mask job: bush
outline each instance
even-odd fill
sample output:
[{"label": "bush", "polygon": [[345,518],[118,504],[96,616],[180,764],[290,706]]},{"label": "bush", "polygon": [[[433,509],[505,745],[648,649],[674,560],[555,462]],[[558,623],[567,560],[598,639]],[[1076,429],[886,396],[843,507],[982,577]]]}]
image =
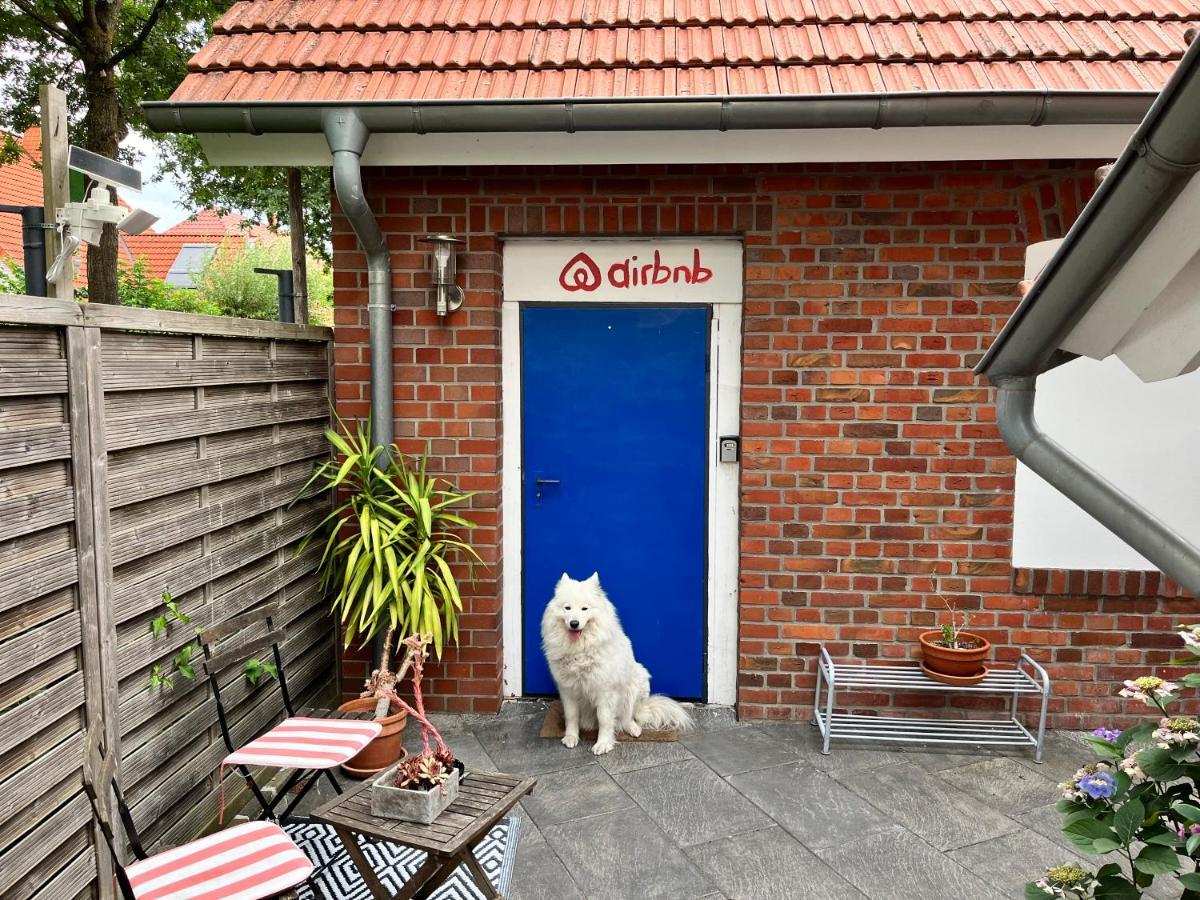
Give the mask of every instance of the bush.
[{"label": "bush", "polygon": [[[223,247],[193,276],[197,294],[216,307],[225,315],[259,319],[278,319],[278,294],[277,281],[274,277],[254,272],[255,267],[278,268],[291,268],[290,244],[286,238],[272,237],[247,243],[232,243]],[[314,324],[332,324],[332,274],[322,261],[310,256],[307,261],[310,322]]]},{"label": "bush", "polygon": [[[1051,868],[1040,881],[1026,885],[1025,896],[1030,900],[1052,898],[1130,900],[1140,898],[1159,876],[1175,876],[1183,888],[1180,900],[1200,900],[1200,790],[1200,721],[1190,716],[1172,715],[1170,711],[1183,687],[1200,687],[1200,673],[1189,673],[1173,682],[1151,674],[1125,682],[1118,694],[1141,702],[1155,710],[1155,719],[1121,731],[1099,728],[1087,739],[1102,758],[1078,770],[1069,781],[1059,786],[1064,794],[1056,807],[1064,816],[1063,831],[1077,848],[1089,854],[1114,854],[1126,864],[1108,863],[1093,873],[1074,862]],[[1200,663],[1200,626],[1185,626],[1180,634],[1189,651],[1173,664],[1195,666]]]},{"label": "bush", "polygon": [[220,307],[200,297],[195,290],[174,287],[151,275],[147,270],[144,260],[139,258],[131,265],[122,265],[118,273],[118,295],[122,305],[135,307],[213,315],[222,315]]},{"label": "bush", "polygon": [[21,294],[25,293],[24,272],[21,265],[9,259],[0,259],[0,293]]}]

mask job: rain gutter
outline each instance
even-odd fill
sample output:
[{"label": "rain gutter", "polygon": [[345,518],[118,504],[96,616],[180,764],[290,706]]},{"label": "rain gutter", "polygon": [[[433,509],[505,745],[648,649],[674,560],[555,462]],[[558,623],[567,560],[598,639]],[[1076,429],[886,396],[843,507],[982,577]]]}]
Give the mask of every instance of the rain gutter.
[{"label": "rain gutter", "polygon": [[1200,41],[1192,45],[1120,157],[1000,335],[975,369],[997,387],[997,423],[1003,439],[1018,459],[1194,595],[1200,597],[1200,549],[1041,430],[1034,415],[1037,377],[1073,357],[1059,348],[1200,167]]},{"label": "rain gutter", "polygon": [[365,197],[361,168],[361,156],[370,136],[369,130],[352,110],[326,110],[321,126],[331,151],[333,184],[336,197],[366,257],[368,280],[368,318],[370,357],[371,435],[373,443],[390,451],[393,441],[393,388],[392,279],[391,260],[385,237]]},{"label": "rain gutter", "polygon": [[1018,90],[1012,91],[911,92],[789,96],[732,96],[482,100],[354,101],[257,101],[251,102],[167,101],[142,103],[148,124],[157,131],[195,133],[299,133],[323,131],[325,115],[332,110],[352,111],[371,133],[545,132],[792,129],[1099,124],[1133,124],[1141,120],[1155,95],[1151,92]]}]

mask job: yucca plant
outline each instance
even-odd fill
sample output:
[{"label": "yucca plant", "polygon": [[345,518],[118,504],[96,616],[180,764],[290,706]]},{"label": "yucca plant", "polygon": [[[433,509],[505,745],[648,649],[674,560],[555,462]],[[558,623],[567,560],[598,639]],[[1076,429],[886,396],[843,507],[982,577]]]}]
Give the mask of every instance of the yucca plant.
[{"label": "yucca plant", "polygon": [[343,626],[347,647],[358,638],[363,644],[384,633],[380,666],[371,676],[366,694],[378,698],[377,718],[387,714],[388,694],[405,672],[391,673],[389,661],[396,642],[410,635],[427,635],[439,658],[446,642],[457,642],[462,600],[451,564],[464,559],[470,564],[480,560],[476,551],[453,530],[475,528],[474,523],[452,512],[473,494],[456,491],[426,471],[426,456],[412,462],[394,446],[391,453],[369,438],[369,423],[361,423],[352,431],[339,419],[337,428],[325,432],[337,456],[321,464],[296,500],[332,492],[338,500],[336,507],[300,543],[297,554],[317,540],[324,546],[319,565],[320,582]]}]

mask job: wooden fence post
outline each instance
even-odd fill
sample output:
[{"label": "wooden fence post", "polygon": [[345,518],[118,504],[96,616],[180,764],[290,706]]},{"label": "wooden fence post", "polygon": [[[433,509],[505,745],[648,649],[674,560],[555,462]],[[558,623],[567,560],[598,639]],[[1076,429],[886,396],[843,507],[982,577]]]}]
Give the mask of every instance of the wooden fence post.
[{"label": "wooden fence post", "polygon": [[[100,329],[93,327],[69,326],[65,329],[68,370],[69,419],[72,437],[72,460],[78,563],[78,592],[81,618],[86,727],[102,723],[106,753],[120,755],[120,714],[116,673],[116,636],[112,600],[111,532],[107,496],[107,453],[104,435],[104,406],[100,350]],[[100,898],[113,898],[113,865],[100,829],[94,828]],[[111,805],[107,790],[102,797]]]}]

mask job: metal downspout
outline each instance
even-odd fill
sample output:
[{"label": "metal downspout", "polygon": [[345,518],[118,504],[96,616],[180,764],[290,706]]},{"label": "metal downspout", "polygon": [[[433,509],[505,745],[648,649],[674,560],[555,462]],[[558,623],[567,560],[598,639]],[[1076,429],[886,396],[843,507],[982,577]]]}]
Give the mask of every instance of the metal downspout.
[{"label": "metal downspout", "polygon": [[1195,596],[1200,596],[1200,550],[1177,533],[1132,498],[1088,466],[1040,429],[1034,415],[1036,378],[1031,376],[1000,377],[993,380],[997,387],[997,424],[1004,440],[1017,458],[1161,570],[1173,578]]},{"label": "metal downspout", "polygon": [[368,277],[368,315],[370,362],[371,436],[375,445],[390,449],[394,439],[393,416],[393,351],[391,286],[392,282],[391,260],[385,237],[365,198],[361,170],[361,155],[371,134],[353,110],[329,110],[322,117],[323,130],[332,154],[333,185],[338,202],[349,222],[366,256]]}]

